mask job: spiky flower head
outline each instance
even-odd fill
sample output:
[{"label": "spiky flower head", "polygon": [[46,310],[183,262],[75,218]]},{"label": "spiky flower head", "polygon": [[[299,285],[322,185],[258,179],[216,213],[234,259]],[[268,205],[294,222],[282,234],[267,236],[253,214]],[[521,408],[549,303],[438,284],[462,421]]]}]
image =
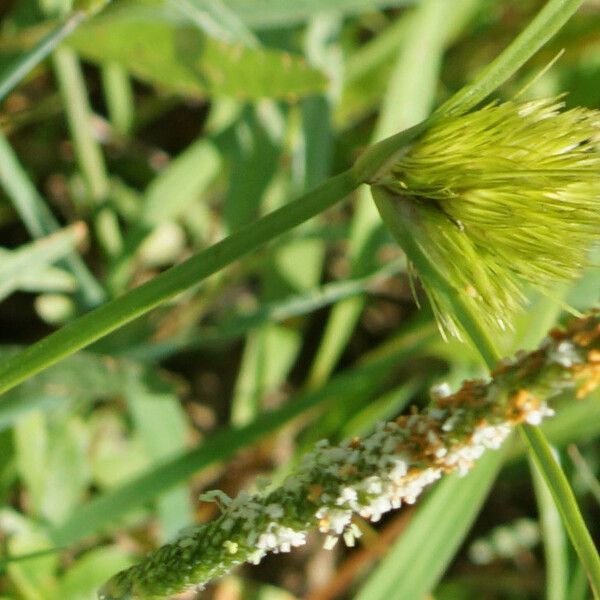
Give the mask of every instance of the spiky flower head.
[{"label": "spiky flower head", "polygon": [[[382,214],[397,236],[411,260],[410,244],[414,244],[463,300],[471,305],[490,326],[505,328],[517,308],[525,302],[523,283],[529,283],[547,292],[555,281],[574,279],[586,264],[589,248],[598,238],[600,227],[600,112],[582,108],[564,110],[561,97],[527,102],[494,103],[465,115],[441,118],[410,147],[372,188],[380,210],[382,201],[394,206],[393,214],[382,209]],[[446,329],[455,330],[448,295],[440,293],[439,286],[429,273],[420,271],[422,282],[438,317]],[[393,226],[392,219],[401,219],[402,228]]]}]

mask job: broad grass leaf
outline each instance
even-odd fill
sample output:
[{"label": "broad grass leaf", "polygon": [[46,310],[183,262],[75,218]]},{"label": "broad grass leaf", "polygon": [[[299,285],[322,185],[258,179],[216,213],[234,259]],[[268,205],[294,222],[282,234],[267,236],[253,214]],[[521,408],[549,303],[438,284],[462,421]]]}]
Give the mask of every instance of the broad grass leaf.
[{"label": "broad grass leaf", "polygon": [[131,565],[131,561],[124,550],[114,546],[96,548],[83,555],[66,573],[60,582],[59,589],[52,600],[97,600],[97,588],[109,577],[116,572]]},{"label": "broad grass leaf", "polygon": [[194,97],[218,95],[232,96],[242,100],[251,100],[264,97],[292,99],[324,90],[327,80],[321,72],[307,64],[303,58],[280,50],[251,48],[238,44],[229,44],[206,36],[180,16],[167,9],[146,5],[138,6],[125,2],[113,10],[107,11],[84,25],[69,38],[69,45],[87,60],[101,64],[109,61],[119,64],[137,78],[172,92]]},{"label": "broad grass leaf", "polygon": [[355,14],[380,8],[407,6],[415,4],[420,0],[276,0],[251,0],[223,0],[224,4],[248,25],[254,28],[260,29],[278,27],[295,24],[310,19],[316,12],[336,12],[342,14]]}]

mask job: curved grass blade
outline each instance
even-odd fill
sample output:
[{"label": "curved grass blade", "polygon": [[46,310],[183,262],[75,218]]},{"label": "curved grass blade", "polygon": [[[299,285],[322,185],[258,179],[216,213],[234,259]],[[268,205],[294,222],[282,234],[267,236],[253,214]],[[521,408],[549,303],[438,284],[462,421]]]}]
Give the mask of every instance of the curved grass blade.
[{"label": "curved grass blade", "polygon": [[42,61],[69,35],[83,22],[87,15],[84,11],[77,11],[58,24],[31,49],[15,60],[15,62],[7,68],[0,78],[0,101],[18,85],[36,65]]}]

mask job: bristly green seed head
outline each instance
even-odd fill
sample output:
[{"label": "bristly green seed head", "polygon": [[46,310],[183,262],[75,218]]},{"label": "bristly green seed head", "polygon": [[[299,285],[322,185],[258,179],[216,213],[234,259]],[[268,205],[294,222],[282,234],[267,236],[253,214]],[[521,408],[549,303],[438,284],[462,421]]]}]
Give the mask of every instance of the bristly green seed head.
[{"label": "bristly green seed head", "polygon": [[[582,108],[561,111],[564,102],[557,98],[520,103],[512,101],[491,105],[465,115],[440,119],[399,159],[388,174],[373,186],[375,199],[386,196],[394,205],[397,218],[403,220],[403,229],[459,296],[471,305],[489,325],[502,328],[510,325],[514,312],[525,300],[522,287],[525,282],[548,291],[553,282],[575,278],[586,264],[587,253],[600,234],[600,112]],[[426,271],[418,273],[442,324],[451,331],[455,330],[447,295],[439,294],[439,287]],[[388,214],[383,217],[395,232]]]}]

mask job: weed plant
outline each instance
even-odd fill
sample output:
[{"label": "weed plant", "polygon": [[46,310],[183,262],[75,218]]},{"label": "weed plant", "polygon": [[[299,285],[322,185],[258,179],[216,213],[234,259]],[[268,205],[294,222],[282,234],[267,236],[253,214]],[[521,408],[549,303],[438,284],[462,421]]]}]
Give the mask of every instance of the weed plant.
[{"label": "weed plant", "polygon": [[597,51],[600,22],[592,0],[418,0],[256,0],[124,0],[102,1],[16,0],[0,6],[0,336],[0,600],[158,600],[171,597],[285,599],[572,599],[600,598],[599,518],[600,325],[597,313],[600,166]]}]

